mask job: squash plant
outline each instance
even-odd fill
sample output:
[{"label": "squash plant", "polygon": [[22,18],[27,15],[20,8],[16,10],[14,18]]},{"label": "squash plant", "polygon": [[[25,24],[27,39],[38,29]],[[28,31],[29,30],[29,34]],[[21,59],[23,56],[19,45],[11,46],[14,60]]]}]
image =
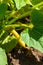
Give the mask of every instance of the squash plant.
[{"label": "squash plant", "polygon": [[[42,53],[43,53],[43,0],[6,0],[8,1],[4,0],[0,0],[0,56],[1,62],[0,60],[0,65],[4,65],[8,64],[7,61],[6,53],[10,52],[17,44],[17,43],[21,45],[19,46],[25,47],[23,48],[27,48],[28,46],[28,48],[32,47],[38,50]],[[30,20],[29,19],[29,23],[27,20],[24,19],[28,16]],[[19,35],[18,30],[22,30],[21,31]]]}]

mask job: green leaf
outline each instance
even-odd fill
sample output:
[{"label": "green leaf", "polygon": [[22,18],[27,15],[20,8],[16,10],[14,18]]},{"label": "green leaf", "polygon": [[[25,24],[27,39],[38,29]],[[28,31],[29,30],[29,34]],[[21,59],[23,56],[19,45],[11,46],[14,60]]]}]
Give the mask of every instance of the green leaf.
[{"label": "green leaf", "polygon": [[7,65],[7,58],[5,52],[5,50],[1,48],[0,49],[0,65]]},{"label": "green leaf", "polygon": [[25,6],[27,6],[25,5],[30,3],[30,1],[28,0],[14,0],[16,4],[16,6],[18,10]]},{"label": "green leaf", "polygon": [[30,0],[33,5],[37,4],[43,1],[43,0]]},{"label": "green leaf", "polygon": [[[6,52],[8,52],[12,51],[12,50],[17,44],[17,40],[12,37],[10,37],[10,39],[2,45],[2,48],[6,50]],[[12,38],[13,38],[13,39],[12,40]]]},{"label": "green leaf", "polygon": [[37,41],[32,37],[31,36],[29,42],[31,42],[27,45],[34,48],[38,50],[43,53],[43,48],[38,39],[38,41]]},{"label": "green leaf", "polygon": [[0,20],[3,19],[4,16],[6,11],[7,11],[7,5],[4,3],[0,3]]},{"label": "green leaf", "polygon": [[29,44],[29,41],[30,37],[29,39],[28,29],[24,30],[23,32],[21,32],[20,36],[21,34],[21,38],[25,43]]},{"label": "green leaf", "polygon": [[30,40],[30,44],[29,42],[30,46],[31,47],[32,47],[42,52],[43,54],[43,40],[42,42],[43,38],[43,13],[39,10],[33,9],[31,13],[31,20],[34,26],[34,28],[33,29],[29,31],[29,36],[31,37]]},{"label": "green leaf", "polygon": [[33,24],[35,29],[38,31],[39,31],[40,35],[43,35],[43,12],[42,12],[39,10],[33,9],[31,13],[31,20]]},{"label": "green leaf", "polygon": [[14,0],[16,4],[17,9],[19,9],[24,6],[26,5],[26,4],[25,0]]},{"label": "green leaf", "polygon": [[3,31],[5,32],[1,33],[0,38],[0,46],[4,49],[5,49],[6,52],[9,52],[16,46],[17,42],[17,41],[14,36],[10,36],[7,32]]},{"label": "green leaf", "polygon": [[21,35],[21,39],[25,42],[28,47],[32,47],[38,50],[43,53],[43,45],[42,47],[43,43],[43,37],[42,37],[38,40],[35,39],[34,36],[37,37],[35,33],[34,34],[34,30],[33,33],[31,32],[32,33],[30,37],[30,33],[29,35],[30,30],[29,32],[26,28],[26,30],[22,31],[20,35]]},{"label": "green leaf", "polygon": [[41,37],[43,37],[43,35],[42,34],[40,31],[42,29],[38,30],[37,28],[32,28],[34,29],[30,30],[29,34],[31,38],[30,41],[30,43],[29,43],[31,47],[32,47],[38,50],[43,53],[43,48],[42,44],[43,46],[43,41],[42,42],[40,41],[43,40],[43,39],[43,38],[41,40]]},{"label": "green leaf", "polygon": [[40,43],[43,48],[43,35],[39,40]]}]

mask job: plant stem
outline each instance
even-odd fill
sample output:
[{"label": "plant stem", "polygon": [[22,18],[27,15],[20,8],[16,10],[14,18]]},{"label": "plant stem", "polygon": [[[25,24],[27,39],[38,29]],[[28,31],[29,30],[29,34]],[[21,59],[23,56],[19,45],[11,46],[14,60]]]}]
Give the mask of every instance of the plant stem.
[{"label": "plant stem", "polygon": [[21,39],[19,34],[14,30],[11,31],[11,32],[17,39],[19,43],[19,45],[20,45],[25,48],[26,47],[25,44]]},{"label": "plant stem", "polygon": [[30,13],[30,11],[26,12],[26,13],[16,17],[16,18],[10,21],[9,20],[9,24],[11,24],[18,20],[23,18],[29,15]]},{"label": "plant stem", "polygon": [[10,15],[7,16],[7,20],[11,18],[11,17],[17,12],[13,10],[10,14]]},{"label": "plant stem", "polygon": [[14,28],[19,27],[23,27],[32,29],[32,28],[35,26],[31,23],[27,25],[28,24],[24,24],[20,22],[21,23],[17,24],[7,25],[6,24],[5,29],[10,27]]},{"label": "plant stem", "polygon": [[43,5],[43,2],[41,2],[37,4],[32,7],[32,8],[36,8],[40,6],[41,5]]}]

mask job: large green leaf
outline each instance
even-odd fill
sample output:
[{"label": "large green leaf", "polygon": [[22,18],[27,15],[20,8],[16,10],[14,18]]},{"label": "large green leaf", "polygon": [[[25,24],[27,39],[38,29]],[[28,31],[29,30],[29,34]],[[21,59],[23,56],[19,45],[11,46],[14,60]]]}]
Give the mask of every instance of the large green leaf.
[{"label": "large green leaf", "polygon": [[[37,38],[36,34],[31,32],[32,34],[31,35],[33,36],[30,36],[29,32],[26,28],[26,30],[22,31],[20,35],[21,35],[21,39],[26,43],[28,47],[32,47],[38,50],[43,53],[43,37],[42,37],[38,40],[34,39],[33,35]],[[33,32],[34,32],[34,31],[33,30]]]},{"label": "large green leaf", "polygon": [[34,48],[38,50],[43,53],[43,48],[40,42],[38,41],[40,40],[37,41],[32,37],[31,36],[29,42],[31,42],[27,45]]},{"label": "large green leaf", "polygon": [[7,5],[4,3],[0,3],[0,20],[3,19],[4,16],[6,11],[7,11]]},{"label": "large green leaf", "polygon": [[5,52],[5,50],[1,48],[0,49],[0,65],[7,65],[7,58]]},{"label": "large green leaf", "polygon": [[[33,29],[29,32],[29,34],[31,38],[30,42],[31,46],[32,47],[33,47],[38,50],[42,52],[43,54],[43,40],[42,42],[43,38],[41,37],[43,37],[42,33],[39,31],[42,29],[39,30],[35,28]],[[33,43],[33,44],[32,45],[32,43]]]},{"label": "large green leaf", "polygon": [[31,13],[31,20],[34,26],[34,27],[40,34],[41,36],[43,33],[43,12],[42,12],[39,10],[33,9]]},{"label": "large green leaf", "polygon": [[0,46],[4,49],[5,49],[6,52],[9,52],[16,46],[17,42],[17,41],[14,36],[11,36],[6,32],[5,31],[1,33],[0,36]]},{"label": "large green leaf", "polygon": [[[43,13],[39,10],[37,10],[33,9],[31,13],[31,20],[34,26],[35,27],[31,30],[30,31],[29,35],[30,33],[30,37],[31,37],[37,41],[37,43],[38,41],[40,45],[38,48],[40,48],[41,51],[43,52],[43,43],[42,39],[43,41]],[[41,46],[42,48],[42,50],[41,50],[40,46]],[[38,45],[38,43],[36,44]],[[37,48],[37,46],[35,47]]]}]

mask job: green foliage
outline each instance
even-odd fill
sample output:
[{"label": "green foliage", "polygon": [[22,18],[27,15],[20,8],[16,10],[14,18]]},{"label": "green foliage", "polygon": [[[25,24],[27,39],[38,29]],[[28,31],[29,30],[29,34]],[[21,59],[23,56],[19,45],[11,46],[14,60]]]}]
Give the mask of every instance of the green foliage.
[{"label": "green foliage", "polygon": [[[39,29],[43,29],[43,13],[39,10],[37,10],[33,9],[31,13],[31,19],[35,27],[37,27]],[[35,20],[35,18],[36,18],[36,19]],[[34,23],[34,21],[35,21],[35,22]]]},{"label": "green foliage", "polygon": [[1,48],[0,49],[0,65],[7,65],[7,58],[5,52],[5,50]]},{"label": "green foliage", "polygon": [[26,4],[25,0],[15,0],[16,5],[17,9],[19,9],[24,6],[26,5]]},{"label": "green foliage", "polygon": [[[19,39],[17,41],[18,36],[17,38],[15,37],[19,34],[16,35],[16,32],[14,37],[14,33],[13,35],[11,32],[14,28],[16,31],[20,30],[20,34],[21,38],[20,41],[22,38],[22,42],[23,40],[27,46],[28,47],[32,47],[38,50],[43,53],[43,0],[11,0],[5,1],[7,0],[1,0],[3,1],[0,0],[0,48],[1,46],[0,51],[0,55],[1,53],[0,58],[1,62],[0,60],[0,65],[1,65],[6,65],[7,62],[5,52],[2,50],[6,50],[4,51],[9,52],[16,46]],[[28,16],[29,20],[24,19]],[[5,58],[4,62],[3,60]],[[3,64],[1,63],[3,62]],[[2,48],[4,49],[1,49]]]},{"label": "green foliage", "polygon": [[[32,11],[31,11],[31,15],[30,15],[31,20],[34,26],[34,28],[33,29],[29,29],[29,31],[27,31],[27,33],[25,33],[26,32],[26,29],[25,32],[23,31],[23,32],[21,32],[21,38],[22,38],[22,40],[24,40],[25,43],[26,43],[29,47],[32,47],[42,52],[43,53],[43,41],[42,41],[43,40],[43,12],[41,10],[37,10],[37,9],[32,9]],[[28,33],[28,35],[27,34]],[[25,35],[26,34],[26,35]],[[28,41],[27,40],[28,40]],[[26,42],[27,41],[27,42]]]},{"label": "green foliage", "polygon": [[[6,53],[7,52],[13,51],[11,50],[17,45],[17,41],[13,36],[11,37],[7,40],[7,43],[6,40],[4,44],[2,44],[2,48],[5,49]],[[2,41],[2,43],[3,43],[3,42]]]},{"label": "green foliage", "polygon": [[5,13],[7,10],[7,5],[4,3],[0,3],[0,20],[4,17]]},{"label": "green foliage", "polygon": [[23,33],[22,31],[20,35],[22,40],[28,45],[30,43],[29,40],[30,39],[29,35],[28,31],[29,33],[28,29],[24,30],[23,29]]},{"label": "green foliage", "polygon": [[33,5],[37,4],[43,1],[43,0],[30,0]]},{"label": "green foliage", "polygon": [[[21,39],[27,44],[28,47],[32,47],[38,50],[43,53],[43,37],[41,37],[40,39],[37,39],[37,38],[39,38],[39,35],[37,34],[37,30],[36,31],[31,31],[31,35],[29,33],[30,33],[30,31],[26,29],[26,30],[22,31],[20,35],[21,35]],[[37,40],[36,39],[37,39]]]},{"label": "green foliage", "polygon": [[6,32],[4,30],[0,36],[1,38],[0,39],[0,43],[2,48],[5,49],[6,52],[9,52],[16,46],[17,42],[14,36],[11,36]]},{"label": "green foliage", "polygon": [[16,4],[16,6],[18,10],[27,5],[27,4],[31,4],[30,1],[31,0],[14,0]]}]

